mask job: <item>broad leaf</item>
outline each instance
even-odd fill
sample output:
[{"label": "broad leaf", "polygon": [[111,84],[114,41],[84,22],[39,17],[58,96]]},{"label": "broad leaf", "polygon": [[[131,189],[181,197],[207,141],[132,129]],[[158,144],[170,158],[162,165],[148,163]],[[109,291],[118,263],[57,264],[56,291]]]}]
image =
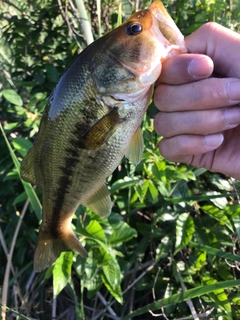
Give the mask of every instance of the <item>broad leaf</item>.
[{"label": "broad leaf", "polygon": [[176,223],[176,239],[175,250],[174,254],[175,254],[188,244],[191,239],[194,232],[195,231],[194,224],[192,217],[187,214],[188,213],[184,213],[180,215],[179,216]]},{"label": "broad leaf", "polygon": [[[224,290],[225,289],[217,289],[210,293],[209,294],[209,295],[214,302],[216,302],[218,306],[222,309],[232,318],[231,310],[231,306],[229,302],[228,297]],[[203,283],[208,285],[217,283],[217,280],[209,277],[203,277]]]},{"label": "broad leaf", "polygon": [[233,231],[232,226],[229,220],[224,211],[220,209],[215,206],[211,205],[206,205],[202,207],[202,209],[205,213],[209,215],[219,222],[221,225],[225,225],[232,231]]},{"label": "broad leaf", "polygon": [[58,259],[56,261],[53,267],[53,293],[54,297],[57,297],[58,295],[64,288],[67,284],[69,280],[71,275],[71,271],[73,254],[72,252],[62,252]]},{"label": "broad leaf", "polygon": [[122,293],[120,285],[121,281],[121,273],[119,265],[115,257],[114,257],[109,253],[106,252],[104,255],[103,268],[103,273],[102,279],[104,284],[112,295],[119,303],[123,303]]},{"label": "broad leaf", "polygon": [[86,227],[86,231],[93,236],[93,238],[97,239],[103,242],[107,242],[105,241],[107,240],[104,232],[99,222],[95,220],[91,220],[87,226]]},{"label": "broad leaf", "polygon": [[2,96],[3,94],[4,98],[10,102],[15,105],[22,106],[23,104],[22,98],[20,96],[17,92],[11,89],[6,89],[2,91]]},{"label": "broad leaf", "polygon": [[121,244],[122,242],[126,242],[133,238],[137,236],[137,233],[135,229],[131,228],[128,224],[123,222],[124,221],[120,221],[119,223],[112,226],[114,230],[110,237],[109,238],[109,242],[112,246],[113,245]]}]

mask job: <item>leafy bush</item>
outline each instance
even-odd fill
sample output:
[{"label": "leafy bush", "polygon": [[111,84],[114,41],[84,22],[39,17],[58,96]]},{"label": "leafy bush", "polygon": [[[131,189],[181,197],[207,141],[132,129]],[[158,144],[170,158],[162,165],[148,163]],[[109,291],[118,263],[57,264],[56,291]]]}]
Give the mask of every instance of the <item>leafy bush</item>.
[{"label": "leafy bush", "polygon": [[[152,102],[142,124],[145,143],[143,161],[136,167],[124,159],[108,181],[114,204],[112,213],[106,221],[83,207],[79,207],[73,221],[77,235],[86,246],[89,256],[86,260],[72,253],[64,253],[46,273],[36,274],[32,271],[32,263],[41,213],[41,192],[19,179],[19,164],[33,142],[47,98],[68,64],[86,44],[83,34],[87,37],[86,30],[79,22],[79,8],[81,1],[72,2],[48,1],[4,1],[0,5],[1,12],[0,69],[0,114],[2,133],[0,140],[1,157],[0,162],[0,224],[1,256],[0,277],[3,284],[2,303],[8,305],[8,319],[14,318],[16,314],[22,319],[81,319],[85,318],[98,319],[149,319],[157,315],[161,319],[176,319],[196,314],[216,319],[240,319],[239,276],[239,262],[240,210],[232,180],[224,176],[167,161],[160,155],[156,147],[159,138],[153,129],[153,118],[157,111]],[[187,35],[207,21],[215,21],[239,32],[239,1],[197,0],[164,1],[183,33]],[[137,8],[137,3],[124,2],[121,6],[115,1],[89,1],[85,3],[95,38],[113,28]],[[148,1],[141,1],[141,7],[148,6]]]}]

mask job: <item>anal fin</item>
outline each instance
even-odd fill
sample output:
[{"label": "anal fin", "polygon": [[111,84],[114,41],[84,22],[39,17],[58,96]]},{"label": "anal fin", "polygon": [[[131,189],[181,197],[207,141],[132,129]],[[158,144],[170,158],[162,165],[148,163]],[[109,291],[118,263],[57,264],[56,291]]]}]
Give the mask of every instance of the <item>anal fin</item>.
[{"label": "anal fin", "polygon": [[141,128],[139,127],[134,134],[128,147],[125,153],[125,156],[136,165],[142,160],[142,155],[144,148],[144,142],[142,134]]},{"label": "anal fin", "polygon": [[83,206],[84,205],[100,216],[105,218],[106,217],[111,213],[112,205],[111,199],[109,193],[107,186],[104,184],[91,196],[86,200],[83,202]]}]

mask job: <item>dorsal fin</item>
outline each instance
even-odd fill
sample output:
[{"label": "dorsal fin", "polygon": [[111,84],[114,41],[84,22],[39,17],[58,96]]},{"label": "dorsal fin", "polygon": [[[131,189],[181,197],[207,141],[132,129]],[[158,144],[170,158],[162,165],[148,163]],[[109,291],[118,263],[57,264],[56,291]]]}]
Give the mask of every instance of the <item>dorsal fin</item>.
[{"label": "dorsal fin", "polygon": [[34,185],[36,185],[36,179],[34,169],[34,145],[28,152],[21,164],[20,171],[20,175],[22,179]]}]

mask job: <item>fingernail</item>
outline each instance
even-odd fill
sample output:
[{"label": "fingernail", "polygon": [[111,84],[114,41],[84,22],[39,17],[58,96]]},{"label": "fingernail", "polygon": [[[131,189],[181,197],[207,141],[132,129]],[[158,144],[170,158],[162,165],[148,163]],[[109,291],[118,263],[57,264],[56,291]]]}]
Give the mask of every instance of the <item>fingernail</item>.
[{"label": "fingernail", "polygon": [[207,146],[212,147],[217,147],[221,145],[224,139],[223,134],[219,133],[217,134],[213,134],[205,136],[205,142]]},{"label": "fingernail", "polygon": [[226,108],[224,112],[225,121],[227,125],[236,125],[240,123],[240,107],[235,107],[237,108]]},{"label": "fingernail", "polygon": [[196,58],[191,61],[188,67],[188,73],[194,77],[207,77],[211,75],[213,68],[213,63],[211,59],[207,57],[198,57],[200,58]]},{"label": "fingernail", "polygon": [[240,101],[240,80],[236,80],[236,81],[229,82],[226,86],[226,93],[227,95],[229,100],[232,101]]}]

